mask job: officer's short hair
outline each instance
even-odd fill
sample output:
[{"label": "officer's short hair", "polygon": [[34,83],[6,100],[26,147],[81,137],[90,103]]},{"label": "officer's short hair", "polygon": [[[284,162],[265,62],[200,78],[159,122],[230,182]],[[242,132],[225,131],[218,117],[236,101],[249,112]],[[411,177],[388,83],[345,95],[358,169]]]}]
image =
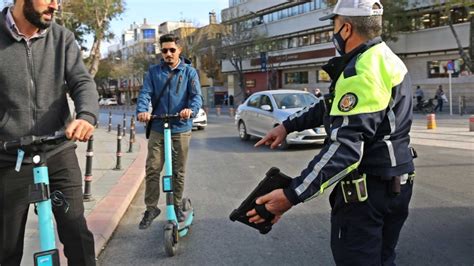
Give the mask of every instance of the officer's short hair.
[{"label": "officer's short hair", "polygon": [[[360,35],[370,40],[376,37],[381,36],[382,32],[382,16],[341,16],[344,23],[350,23],[352,26],[354,31]],[[376,4],[374,4],[374,9],[381,8]]]},{"label": "officer's short hair", "polygon": [[179,47],[180,45],[180,38],[177,36],[173,34],[166,34],[161,36],[159,41],[160,43],[160,47],[163,43],[168,42],[175,42]]}]

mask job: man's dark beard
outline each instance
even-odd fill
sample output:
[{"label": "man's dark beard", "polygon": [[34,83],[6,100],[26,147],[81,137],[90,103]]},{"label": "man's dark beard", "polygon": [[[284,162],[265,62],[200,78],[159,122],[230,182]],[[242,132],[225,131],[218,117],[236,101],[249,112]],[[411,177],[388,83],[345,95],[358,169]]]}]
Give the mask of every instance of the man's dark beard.
[{"label": "man's dark beard", "polygon": [[42,15],[45,13],[51,13],[53,18],[54,14],[54,10],[50,9],[41,13],[37,12],[34,8],[33,5],[32,0],[25,0],[23,11],[25,18],[33,25],[43,30],[48,28],[51,25],[51,21],[46,21],[42,20]]}]

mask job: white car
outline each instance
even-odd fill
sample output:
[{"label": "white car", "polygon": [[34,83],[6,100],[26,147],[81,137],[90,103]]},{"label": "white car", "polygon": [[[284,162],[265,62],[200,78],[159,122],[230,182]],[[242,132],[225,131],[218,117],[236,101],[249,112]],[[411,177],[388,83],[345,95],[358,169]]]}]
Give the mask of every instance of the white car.
[{"label": "white car", "polygon": [[199,130],[204,130],[207,125],[207,115],[205,111],[201,108],[200,108],[197,115],[196,116],[193,120],[193,128],[197,128]]},{"label": "white car", "polygon": [[[235,123],[238,128],[240,140],[249,140],[251,135],[261,138],[265,136],[268,131],[279,125],[291,115],[305,107],[319,101],[313,94],[307,92],[294,90],[271,90],[267,91],[263,91],[252,94],[246,101],[237,108],[235,119]],[[292,144],[322,144],[327,136],[323,126],[312,129],[308,129],[300,132],[293,132],[287,135],[286,140],[280,145],[280,149],[285,149]]]},{"label": "white car", "polygon": [[104,98],[99,101],[99,105],[103,105],[107,106],[112,105],[116,105],[118,104],[116,99],[114,98]]}]

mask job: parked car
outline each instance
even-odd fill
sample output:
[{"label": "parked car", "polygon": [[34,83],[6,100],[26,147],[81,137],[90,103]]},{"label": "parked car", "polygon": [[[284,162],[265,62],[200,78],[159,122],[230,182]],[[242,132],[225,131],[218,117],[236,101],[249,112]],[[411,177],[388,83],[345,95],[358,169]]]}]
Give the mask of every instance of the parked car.
[{"label": "parked car", "polygon": [[199,130],[204,130],[207,125],[207,115],[205,111],[201,108],[200,108],[198,113],[194,119],[193,120],[193,128],[197,128]]},{"label": "parked car", "polygon": [[[237,109],[235,119],[235,123],[238,129],[240,139],[244,141],[250,139],[251,135],[261,138],[265,136],[268,131],[279,125],[291,115],[307,106],[319,101],[313,94],[304,91],[290,90],[271,90],[258,92],[252,95],[242,104]],[[308,144],[323,143],[326,136],[325,128],[321,126],[313,129],[309,129],[299,132],[293,132],[287,135],[286,140],[280,145],[280,149],[286,149],[289,145],[296,144]]]},{"label": "parked car", "polygon": [[99,105],[106,105],[104,106],[112,105],[116,105],[118,104],[116,99],[114,98],[104,98],[99,101]]}]

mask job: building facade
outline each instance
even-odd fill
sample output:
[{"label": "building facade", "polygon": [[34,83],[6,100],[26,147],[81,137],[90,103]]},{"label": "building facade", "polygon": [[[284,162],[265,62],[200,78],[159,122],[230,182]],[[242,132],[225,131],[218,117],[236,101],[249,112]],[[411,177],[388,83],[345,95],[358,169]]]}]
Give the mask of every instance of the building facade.
[{"label": "building facade", "polygon": [[[222,10],[222,23],[230,26],[241,25],[251,29],[265,37],[267,45],[256,49],[260,56],[251,56],[242,61],[245,90],[252,92],[270,89],[306,89],[311,92],[314,88],[320,88],[326,93],[330,80],[326,73],[320,67],[336,54],[332,41],[332,26],[330,21],[320,22],[319,18],[331,11],[323,0],[298,1],[282,0],[229,0],[229,8]],[[436,5],[436,0],[419,1],[411,0],[406,9],[411,21],[409,28],[397,35],[397,41],[387,43],[404,61],[409,70],[414,86],[419,85],[425,90],[425,95],[432,98],[438,85],[443,85],[447,96],[449,87],[448,65],[453,67],[451,77],[451,95],[456,112],[460,98],[464,99],[469,109],[474,110],[474,78],[459,54],[459,48],[448,23],[448,16],[441,11],[443,6]],[[469,6],[454,6],[449,14],[452,18],[453,27],[458,36],[461,47],[467,54],[471,51],[473,3]],[[227,85],[230,93],[239,90],[234,68],[227,59],[222,62],[222,70],[227,76]]]},{"label": "building facade", "polygon": [[111,60],[116,67],[116,72],[119,72],[119,77],[114,78],[109,81],[109,88],[115,92],[111,94],[116,95],[119,104],[132,104],[137,97],[143,82],[145,74],[149,65],[155,63],[158,48],[157,43],[159,39],[159,26],[156,24],[149,24],[145,18],[142,24],[133,24],[127,29],[123,30],[120,39],[120,43],[108,47],[108,60]]}]

